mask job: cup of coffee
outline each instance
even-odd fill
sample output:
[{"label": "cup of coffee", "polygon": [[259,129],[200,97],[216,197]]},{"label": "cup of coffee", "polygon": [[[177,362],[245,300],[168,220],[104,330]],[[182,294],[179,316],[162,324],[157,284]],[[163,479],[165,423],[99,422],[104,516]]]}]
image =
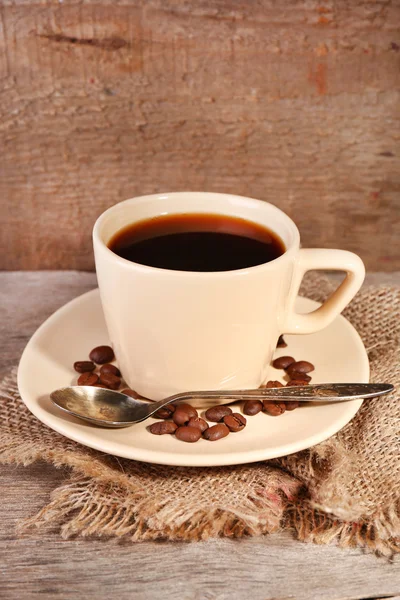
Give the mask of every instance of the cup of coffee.
[{"label": "cup of coffee", "polygon": [[[142,396],[157,400],[176,393],[191,390],[257,388],[265,381],[279,334],[309,334],[328,326],[351,300],[362,284],[365,272],[361,259],[351,252],[331,249],[301,249],[299,232],[293,221],[277,207],[266,202],[228,194],[193,192],[181,192],[136,197],[117,204],[104,212],[95,223],[93,234],[94,250],[99,289],[109,336],[125,381]],[[317,269],[346,271],[346,277],[333,294],[321,307],[308,314],[295,313],[294,304],[304,272]]]}]

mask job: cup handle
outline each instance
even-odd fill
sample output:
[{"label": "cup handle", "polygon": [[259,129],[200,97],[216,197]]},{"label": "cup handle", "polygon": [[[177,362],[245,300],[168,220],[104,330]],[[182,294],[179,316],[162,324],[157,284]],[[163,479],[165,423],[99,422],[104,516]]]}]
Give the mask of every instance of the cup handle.
[{"label": "cup handle", "polygon": [[[333,249],[300,249],[291,289],[288,305],[288,316],[282,333],[291,334],[309,334],[320,330],[328,326],[353,298],[362,285],[365,275],[365,267],[360,257],[349,251]],[[304,274],[310,270],[337,270],[346,272],[346,277],[336,290],[332,294],[318,309],[306,314],[299,314],[294,311],[294,305]]]}]

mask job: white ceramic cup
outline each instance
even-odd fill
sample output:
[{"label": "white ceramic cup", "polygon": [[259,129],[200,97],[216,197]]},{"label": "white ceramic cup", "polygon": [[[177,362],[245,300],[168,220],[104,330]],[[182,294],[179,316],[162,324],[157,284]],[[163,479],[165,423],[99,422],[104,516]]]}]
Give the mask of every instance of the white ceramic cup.
[{"label": "white ceramic cup", "polygon": [[[328,326],[351,300],[362,284],[366,272],[359,256],[347,251],[330,249],[300,249],[300,234],[293,221],[278,208],[266,202],[228,194],[193,192],[180,192],[136,197],[117,204],[101,214],[94,226],[93,239],[97,275],[103,309],[110,339],[126,383],[143,396],[156,400],[180,392],[192,390],[258,388],[266,379],[279,334],[308,334]],[[244,218],[265,226],[278,234],[285,244],[286,252],[273,261],[250,268],[221,272],[192,272],[161,269],[134,263],[120,257],[106,246],[117,231],[129,224],[162,215],[183,213],[220,214]],[[316,269],[324,269],[346,271],[346,277],[333,294],[320,308],[308,314],[296,314],[294,304],[304,272]]]}]

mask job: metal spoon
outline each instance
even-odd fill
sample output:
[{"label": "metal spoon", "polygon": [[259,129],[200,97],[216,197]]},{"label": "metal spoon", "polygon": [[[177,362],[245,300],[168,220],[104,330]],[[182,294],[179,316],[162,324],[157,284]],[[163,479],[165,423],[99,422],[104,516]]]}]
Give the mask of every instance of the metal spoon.
[{"label": "metal spoon", "polygon": [[145,420],[151,416],[159,409],[168,404],[195,400],[214,399],[231,401],[246,400],[258,400],[272,399],[282,401],[300,401],[326,403],[372,398],[392,392],[395,388],[389,384],[335,383],[290,387],[253,389],[243,390],[223,390],[188,392],[180,393],[169,397],[157,402],[148,402],[133,398],[125,394],[110,390],[88,386],[77,386],[65,387],[52,392],[49,397],[60,409],[74,416],[99,426],[114,428],[126,427]]}]

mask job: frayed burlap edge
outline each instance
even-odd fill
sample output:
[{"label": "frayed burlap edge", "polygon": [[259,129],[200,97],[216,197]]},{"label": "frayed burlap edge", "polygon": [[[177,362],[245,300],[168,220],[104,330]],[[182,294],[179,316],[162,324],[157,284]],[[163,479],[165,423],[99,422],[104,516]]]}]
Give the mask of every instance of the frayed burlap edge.
[{"label": "frayed burlap edge", "polygon": [[[271,504],[266,498],[264,502],[257,496],[256,509],[252,514],[245,510],[215,508],[210,505],[208,509],[202,508],[182,506],[171,513],[170,508],[147,500],[144,504],[139,500],[134,504],[118,503],[118,508],[104,505],[104,494],[110,494],[109,485],[96,484],[90,479],[73,474],[69,483],[61,486],[53,492],[50,503],[31,518],[20,524],[19,531],[23,533],[32,527],[47,528],[59,527],[63,538],[69,538],[78,534],[84,537],[96,536],[107,537],[128,538],[133,542],[154,540],[167,541],[197,541],[220,537],[237,538],[272,533],[280,529],[282,518],[280,512],[273,515]],[[112,493],[114,497],[123,494],[123,489],[113,486]]]},{"label": "frayed burlap edge", "polygon": [[[109,506],[104,506],[103,489],[95,485],[92,479],[73,474],[68,482],[57,488],[51,495],[51,502],[35,515],[19,524],[18,531],[23,534],[34,528],[45,530],[59,530],[63,538],[67,539],[79,535],[83,537],[127,538],[134,542],[161,540],[166,541],[197,541],[220,537],[237,538],[269,534],[284,529],[291,530],[299,541],[320,544],[334,543],[343,548],[358,548],[389,558],[400,552],[400,501],[385,510],[378,511],[371,520],[355,522],[343,521],[321,511],[300,494],[296,499],[297,504],[289,502],[273,528],[261,519],[224,510],[193,510],[174,513],[174,526],[159,529],[152,524],[147,512],[157,511],[157,506],[146,505],[146,514],[142,514],[140,501],[134,505],[120,507],[116,510]],[[264,506],[257,504],[260,511],[270,509],[267,501]],[[112,493],[118,492],[115,486]]]},{"label": "frayed burlap edge", "polygon": [[358,548],[389,558],[400,552],[400,501],[396,501],[392,506],[386,509],[377,511],[372,518],[355,522],[343,521],[313,507],[313,503],[304,506],[294,505],[288,507],[286,513],[287,525],[293,529],[298,539],[305,542],[311,542],[319,544],[327,544],[335,542],[339,546],[345,548]]}]

